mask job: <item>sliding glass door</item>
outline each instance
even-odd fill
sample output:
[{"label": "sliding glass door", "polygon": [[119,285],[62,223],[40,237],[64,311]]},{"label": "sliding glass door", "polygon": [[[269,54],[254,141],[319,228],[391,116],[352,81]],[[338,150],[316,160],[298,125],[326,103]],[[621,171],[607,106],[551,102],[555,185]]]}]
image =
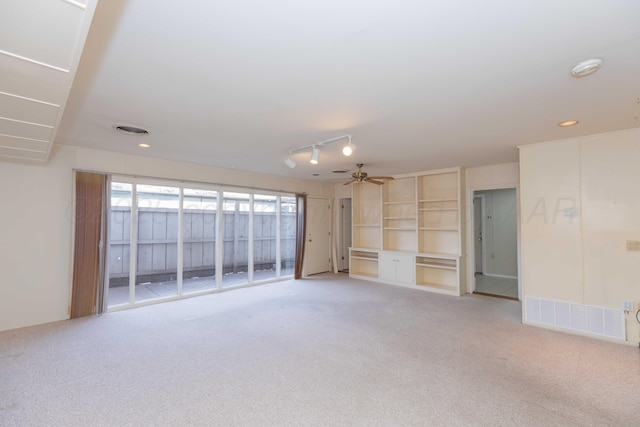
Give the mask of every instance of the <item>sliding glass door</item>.
[{"label": "sliding glass door", "polygon": [[185,187],[177,183],[173,185],[161,185],[132,179],[113,179],[110,189],[108,299],[108,307],[137,304],[159,299],[171,299],[191,294],[209,292],[292,276],[295,259],[295,224],[296,206],[294,197],[235,191],[222,191],[202,185],[198,188]]}]

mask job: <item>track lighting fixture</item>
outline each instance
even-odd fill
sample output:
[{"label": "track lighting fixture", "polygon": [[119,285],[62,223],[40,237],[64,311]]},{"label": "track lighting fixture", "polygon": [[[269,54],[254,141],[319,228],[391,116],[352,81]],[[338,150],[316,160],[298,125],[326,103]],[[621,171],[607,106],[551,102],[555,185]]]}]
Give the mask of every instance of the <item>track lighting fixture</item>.
[{"label": "track lighting fixture", "polygon": [[291,158],[291,151],[283,160],[286,165],[290,168],[292,169],[296,167],[297,165],[295,161]]},{"label": "track lighting fixture", "polygon": [[319,157],[320,153],[320,149],[318,148],[319,147],[313,146],[312,150],[312,154],[310,159],[310,163],[315,165],[318,164]]},{"label": "track lighting fixture", "polygon": [[289,150],[288,155],[284,157],[283,161],[288,167],[294,169],[298,164],[293,160],[292,155],[295,152],[311,149],[311,154],[310,163],[315,165],[319,163],[320,147],[321,147],[329,143],[348,138],[348,144],[343,147],[342,152],[344,156],[350,156],[355,149],[355,144],[352,143],[352,135],[348,134],[327,140],[315,143],[316,144],[307,145]]},{"label": "track lighting fixture", "polygon": [[348,144],[343,147],[342,152],[344,156],[351,156],[351,155],[355,149],[355,144],[352,144],[352,137],[353,136],[349,135],[348,136],[349,141]]}]

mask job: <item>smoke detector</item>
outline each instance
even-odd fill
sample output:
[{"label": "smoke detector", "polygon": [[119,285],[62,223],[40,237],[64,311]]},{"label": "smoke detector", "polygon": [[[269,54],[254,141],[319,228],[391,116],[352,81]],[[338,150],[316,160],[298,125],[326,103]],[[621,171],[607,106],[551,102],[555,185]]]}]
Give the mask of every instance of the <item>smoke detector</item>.
[{"label": "smoke detector", "polygon": [[571,70],[571,75],[577,78],[586,76],[591,74],[597,71],[603,65],[603,60],[599,58],[594,58],[581,62],[574,66]]}]

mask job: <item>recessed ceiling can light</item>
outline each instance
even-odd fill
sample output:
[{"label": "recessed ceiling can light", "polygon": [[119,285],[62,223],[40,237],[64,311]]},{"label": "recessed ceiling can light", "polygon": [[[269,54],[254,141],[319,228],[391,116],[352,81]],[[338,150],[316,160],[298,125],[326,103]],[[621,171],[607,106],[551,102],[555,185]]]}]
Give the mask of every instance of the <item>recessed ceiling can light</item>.
[{"label": "recessed ceiling can light", "polygon": [[572,121],[567,121],[560,123],[559,124],[560,127],[568,127],[573,126],[579,123],[579,121],[577,120],[570,120]]},{"label": "recessed ceiling can light", "polygon": [[578,78],[586,76],[591,74],[595,72],[602,67],[603,61],[601,58],[594,58],[581,62],[574,66],[571,70],[571,75]]},{"label": "recessed ceiling can light", "polygon": [[114,129],[120,132],[130,135],[134,135],[139,136],[147,135],[150,133],[145,129],[141,128],[132,126],[124,125],[113,125]]},{"label": "recessed ceiling can light", "polygon": [[137,145],[139,146],[137,147],[145,149],[151,148],[151,145],[145,143],[141,143]]}]

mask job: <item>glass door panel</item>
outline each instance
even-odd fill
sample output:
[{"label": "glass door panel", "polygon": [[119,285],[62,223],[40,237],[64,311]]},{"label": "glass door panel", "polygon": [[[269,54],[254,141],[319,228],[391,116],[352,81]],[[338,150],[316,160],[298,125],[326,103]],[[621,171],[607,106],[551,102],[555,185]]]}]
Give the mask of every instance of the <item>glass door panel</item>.
[{"label": "glass door panel", "polygon": [[135,297],[136,302],[144,300],[173,296],[177,295],[177,258],[178,234],[179,188],[171,187],[137,184],[137,263]]},{"label": "glass door panel", "polygon": [[109,272],[108,281],[108,307],[118,305],[130,303],[129,279],[130,273],[130,249],[131,227],[132,184],[126,183],[112,182],[110,190],[110,209],[109,222],[110,245],[108,255]]},{"label": "glass door panel", "polygon": [[245,193],[223,192],[223,251],[222,255],[223,261],[223,266],[222,287],[228,287],[248,283],[249,237],[250,195]]},{"label": "glass door panel", "polygon": [[295,197],[283,197],[281,197],[280,211],[281,209],[280,218],[281,223],[280,228],[280,266],[281,264],[280,276],[293,276],[295,264],[295,249],[296,227],[296,201]]},{"label": "glass door panel", "polygon": [[278,196],[257,195],[257,193],[254,197],[253,222],[253,266],[254,270],[253,279],[254,282],[276,278],[276,265],[277,259],[276,255],[277,247],[277,206]]},{"label": "glass door panel", "polygon": [[216,220],[218,201],[218,193],[214,191],[184,189],[183,204],[183,279],[182,286],[183,294],[211,290],[216,287],[215,265],[216,261]]}]

